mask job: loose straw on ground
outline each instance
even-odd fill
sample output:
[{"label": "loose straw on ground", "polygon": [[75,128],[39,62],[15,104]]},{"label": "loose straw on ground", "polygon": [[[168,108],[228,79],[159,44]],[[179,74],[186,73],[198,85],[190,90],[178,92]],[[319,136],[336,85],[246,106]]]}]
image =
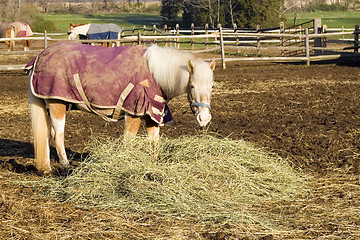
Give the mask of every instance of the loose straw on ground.
[{"label": "loose straw on ground", "polygon": [[161,138],[160,143],[151,142],[144,137],[139,137],[125,144],[122,140],[106,139],[94,139],[90,150],[90,154],[69,177],[61,177],[45,178],[39,183],[47,196],[55,197],[60,201],[71,202],[82,208],[89,208],[118,209],[122,211],[152,213],[168,217],[198,222],[212,222],[219,223],[231,221],[241,221],[245,223],[266,225],[260,215],[249,210],[254,203],[258,204],[273,199],[282,200],[288,200],[306,195],[306,187],[304,179],[290,165],[286,160],[244,141],[219,138],[208,135],[200,136],[187,136],[176,139]]}]

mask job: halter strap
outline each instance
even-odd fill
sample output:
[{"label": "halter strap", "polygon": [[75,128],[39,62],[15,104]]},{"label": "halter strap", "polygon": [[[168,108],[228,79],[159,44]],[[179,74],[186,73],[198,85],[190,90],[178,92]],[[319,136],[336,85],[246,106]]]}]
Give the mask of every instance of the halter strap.
[{"label": "halter strap", "polygon": [[211,110],[211,108],[210,104],[208,104],[200,102],[192,101],[190,105],[191,105],[191,107],[195,106],[196,107],[200,107],[198,106],[209,108],[207,109]]},{"label": "halter strap", "polygon": [[210,111],[211,109],[211,108],[210,104],[208,104],[200,102],[192,101],[190,104],[190,108],[193,114],[195,114],[195,110],[194,112],[193,107],[198,107],[202,106],[200,107],[205,107],[209,109]]},{"label": "halter strap", "polygon": [[191,94],[188,93],[188,97],[190,104],[190,108],[193,114],[195,114],[195,110],[194,112],[193,107],[205,107],[209,109],[210,111],[211,109],[211,108],[210,104],[208,104],[201,102],[194,101],[191,95]]}]

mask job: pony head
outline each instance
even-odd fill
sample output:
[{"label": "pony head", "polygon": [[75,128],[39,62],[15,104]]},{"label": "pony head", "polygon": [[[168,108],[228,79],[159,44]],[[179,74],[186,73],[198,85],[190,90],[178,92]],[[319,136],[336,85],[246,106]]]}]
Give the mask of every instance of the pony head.
[{"label": "pony head", "polygon": [[69,39],[75,39],[77,35],[74,31],[73,31],[76,26],[75,24],[71,23],[70,24],[68,28],[67,33],[69,35]]},{"label": "pony head", "polygon": [[79,34],[86,35],[87,31],[89,30],[90,24],[85,23],[79,24],[74,23],[70,23],[68,28],[67,33],[69,35],[69,39],[75,39]]},{"label": "pony head", "polygon": [[71,23],[70,22],[67,32],[69,35],[74,28],[79,26],[81,24]]},{"label": "pony head", "polygon": [[211,118],[211,109],[210,105],[213,85],[213,71],[215,67],[215,61],[213,60],[210,64],[206,62],[202,61],[198,61],[188,60],[189,81],[187,91],[187,95],[190,105],[190,107],[195,116],[198,123],[200,127],[204,127],[210,122]]},{"label": "pony head", "polygon": [[78,26],[78,24],[70,23],[68,28],[67,33],[70,34],[74,28],[74,27]]}]

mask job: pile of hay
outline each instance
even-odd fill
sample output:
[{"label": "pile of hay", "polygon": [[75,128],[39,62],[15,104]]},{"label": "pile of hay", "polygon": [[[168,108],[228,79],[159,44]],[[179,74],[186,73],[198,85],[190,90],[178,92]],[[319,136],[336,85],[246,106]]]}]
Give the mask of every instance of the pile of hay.
[{"label": "pile of hay", "polygon": [[94,140],[90,150],[90,154],[70,176],[47,178],[41,180],[41,185],[48,196],[55,197],[61,201],[71,202],[82,208],[114,208],[124,211],[150,213],[158,214],[164,216],[203,222],[209,221],[218,223],[235,220],[250,223],[259,222],[258,216],[249,210],[254,203],[258,204],[273,199],[279,200],[283,199],[287,200],[304,195],[305,180],[290,166],[288,162],[275,155],[271,154],[244,141],[219,138],[207,135],[201,136],[188,136],[175,139],[162,138],[160,143],[151,142],[144,137],[140,137],[126,143],[121,140],[108,139]]}]

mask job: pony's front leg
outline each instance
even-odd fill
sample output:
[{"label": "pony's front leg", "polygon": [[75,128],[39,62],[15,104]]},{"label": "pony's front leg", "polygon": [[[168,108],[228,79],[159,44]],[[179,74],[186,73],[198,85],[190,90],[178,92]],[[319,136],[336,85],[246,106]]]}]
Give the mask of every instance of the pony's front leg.
[{"label": "pony's front leg", "polygon": [[62,167],[67,167],[69,164],[66,153],[65,149],[64,140],[65,120],[66,114],[66,104],[62,102],[54,100],[47,100],[52,126],[53,127],[52,132],[55,146],[59,158],[59,162]]},{"label": "pony's front leg", "polygon": [[160,129],[159,125],[155,122],[148,116],[145,117],[147,133],[150,140],[153,140],[158,141],[160,136]]},{"label": "pony's front leg", "polygon": [[29,51],[30,45],[30,40],[24,40],[23,43],[24,51]]},{"label": "pony's front leg", "polygon": [[124,137],[125,140],[135,137],[140,127],[141,123],[141,119],[140,117],[132,116],[128,114],[126,114],[125,117],[124,135]]}]

